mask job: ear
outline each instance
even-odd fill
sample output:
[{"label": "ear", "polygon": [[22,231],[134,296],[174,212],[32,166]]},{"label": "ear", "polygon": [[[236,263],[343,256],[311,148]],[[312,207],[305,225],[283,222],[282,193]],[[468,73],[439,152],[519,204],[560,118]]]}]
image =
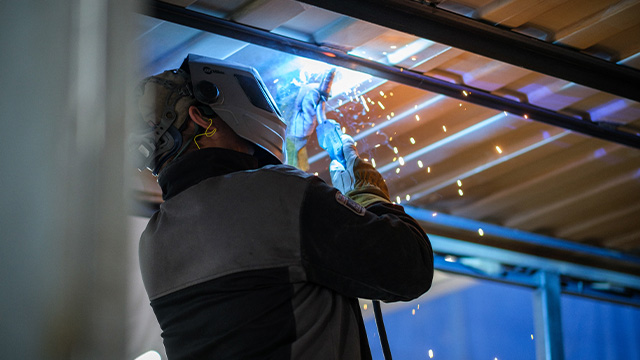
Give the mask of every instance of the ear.
[{"label": "ear", "polygon": [[211,122],[209,118],[205,119],[201,114],[199,109],[195,106],[190,106],[189,109],[189,115],[192,121],[199,125],[201,127],[206,129],[207,128],[211,125]]}]

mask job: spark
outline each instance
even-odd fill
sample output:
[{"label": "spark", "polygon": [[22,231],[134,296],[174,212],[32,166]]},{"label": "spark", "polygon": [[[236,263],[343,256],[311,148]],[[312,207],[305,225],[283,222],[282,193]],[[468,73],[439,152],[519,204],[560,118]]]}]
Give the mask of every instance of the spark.
[{"label": "spark", "polygon": [[500,154],[502,154],[502,149],[498,146],[495,147],[497,152]]},{"label": "spark", "polygon": [[397,159],[397,157],[394,157],[392,161],[393,162],[395,162]]},{"label": "spark", "polygon": [[409,194],[407,194],[405,198],[407,200],[405,201],[410,201],[410,197],[411,198]]},{"label": "spark", "polygon": [[359,97],[361,98],[361,101],[366,111],[367,112],[371,111],[370,110],[363,97]]},{"label": "spark", "polygon": [[526,113],[524,116],[525,119],[528,119],[528,115]]},{"label": "spark", "polygon": [[532,333],[530,337],[531,337],[531,340],[534,340],[534,336]]},{"label": "spark", "polygon": [[420,121],[420,119],[419,115],[415,114],[417,115],[415,115],[416,121]]},{"label": "spark", "polygon": [[342,127],[342,132],[346,134],[346,127]]},{"label": "spark", "polygon": [[460,196],[463,196],[463,192],[462,189],[458,189],[458,192]]},{"label": "spark", "polygon": [[435,213],[432,213],[432,217],[436,217],[437,216],[437,212],[433,212]]},{"label": "spark", "polygon": [[394,45],[391,45],[390,47],[391,49],[395,49],[398,47]]},{"label": "spark", "polygon": [[373,147],[377,148],[381,146],[381,144],[377,144]]},{"label": "spark", "polygon": [[380,96],[385,96],[384,92],[382,91],[379,92]]},{"label": "spark", "polygon": [[446,255],[444,259],[447,262],[455,262],[457,261],[457,257],[456,257],[452,255]]},{"label": "spark", "polygon": [[419,168],[423,168],[423,164],[421,160],[418,160],[418,163],[417,161]]},{"label": "spark", "polygon": [[315,172],[314,175],[317,176],[320,174],[317,172]]},{"label": "spark", "polygon": [[379,101],[377,102],[380,107],[384,110],[385,108],[383,104]]},{"label": "spark", "polygon": [[396,170],[396,174],[398,174],[400,172],[400,168],[397,168]]},{"label": "spark", "polygon": [[391,118],[391,116],[389,115],[387,115],[387,120],[390,120]]},{"label": "spark", "polygon": [[448,131],[447,130],[445,125],[442,126],[444,132]]},{"label": "spark", "polygon": [[399,196],[397,196],[396,199],[396,203],[399,204],[401,203],[401,200]]},{"label": "spark", "polygon": [[390,91],[389,96],[394,96],[394,94],[395,93],[391,92]]},{"label": "spark", "polygon": [[398,150],[397,147],[394,147],[393,150],[395,154],[398,154]]},{"label": "spark", "polygon": [[457,184],[460,188],[462,185],[462,184],[461,180],[457,180]]},{"label": "spark", "polygon": [[478,231],[479,236],[484,236],[484,232],[482,228],[479,228]]},{"label": "spark", "polygon": [[366,304],[367,303],[363,304],[363,309],[366,310],[367,310],[368,305]]},{"label": "spark", "polygon": [[414,109],[417,109],[418,107],[417,103],[415,106],[414,104]]},{"label": "spark", "polygon": [[373,167],[375,168],[376,166],[375,158],[374,160],[372,157],[371,162]]},{"label": "spark", "polygon": [[507,111],[505,111],[503,112],[506,117],[508,115]]},{"label": "spark", "polygon": [[414,56],[412,57],[411,58],[412,61],[416,61],[417,59],[418,58]]},{"label": "spark", "polygon": [[394,112],[391,112],[391,116],[394,117],[395,116]]},{"label": "spark", "polygon": [[405,163],[403,157],[399,157],[399,159],[398,159],[401,166],[404,166]]},{"label": "spark", "polygon": [[410,139],[411,144],[415,144],[415,140],[412,136]]},{"label": "spark", "polygon": [[416,313],[415,309],[412,309],[412,315],[415,315],[415,311]]},{"label": "spark", "polygon": [[273,82],[274,84],[278,82],[280,80],[277,78],[276,79],[275,78]]},{"label": "spark", "polygon": [[431,171],[430,167],[427,167],[427,172],[430,173]]},{"label": "spark", "polygon": [[431,349],[430,348],[428,352],[429,358],[433,358],[434,356],[433,350]]},{"label": "spark", "polygon": [[463,90],[463,94],[465,97],[469,95],[468,94],[466,90]]},{"label": "spark", "polygon": [[419,309],[420,305],[421,304],[417,304],[417,309]]}]

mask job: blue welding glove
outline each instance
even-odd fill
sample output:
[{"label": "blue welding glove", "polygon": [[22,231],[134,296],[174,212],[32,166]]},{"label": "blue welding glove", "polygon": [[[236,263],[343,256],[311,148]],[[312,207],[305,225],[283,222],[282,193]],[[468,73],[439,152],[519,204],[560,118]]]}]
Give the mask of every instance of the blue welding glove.
[{"label": "blue welding glove", "polygon": [[317,88],[319,84],[311,84],[303,87],[298,94],[294,106],[294,114],[287,127],[286,142],[285,149],[287,157],[287,163],[306,171],[308,167],[306,148],[305,147],[309,138],[314,131],[317,125],[316,108],[321,100],[321,95]]},{"label": "blue welding glove", "polygon": [[330,168],[332,184],[344,194],[361,205],[367,207],[378,202],[390,202],[390,198],[387,186],[380,173],[370,164],[359,158],[353,138],[347,134],[342,134],[341,138],[343,145],[343,151],[345,159],[346,167],[336,160],[331,161]]}]

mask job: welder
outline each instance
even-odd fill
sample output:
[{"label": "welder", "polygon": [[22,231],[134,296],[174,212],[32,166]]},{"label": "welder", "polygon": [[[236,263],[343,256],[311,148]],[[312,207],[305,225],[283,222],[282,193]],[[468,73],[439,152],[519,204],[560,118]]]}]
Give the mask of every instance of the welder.
[{"label": "welder", "polygon": [[412,300],[430,289],[433,273],[433,256],[430,242],[418,224],[399,206],[391,203],[383,177],[370,165],[359,158],[352,137],[342,135],[345,166],[331,166],[335,187],[286,163],[284,148],[286,134],[294,138],[288,161],[292,163],[316,125],[313,110],[324,96],[312,88],[297,100],[298,114],[291,121],[289,132],[279,110],[256,71],[251,67],[190,54],[179,68],[144,79],[139,88],[138,104],[141,128],[131,136],[131,145],[141,169],[151,169],[162,189],[164,202],[151,218],[140,240],[139,255],[144,285],[160,327],[168,359],[371,359],[371,355],[357,298],[376,299],[387,302]]}]

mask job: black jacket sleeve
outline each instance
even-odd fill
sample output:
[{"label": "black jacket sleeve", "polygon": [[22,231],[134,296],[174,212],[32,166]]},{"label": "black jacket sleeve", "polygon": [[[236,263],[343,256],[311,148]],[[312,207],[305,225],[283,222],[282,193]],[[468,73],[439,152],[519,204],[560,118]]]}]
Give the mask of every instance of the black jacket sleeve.
[{"label": "black jacket sleeve", "polygon": [[356,203],[347,199],[335,189],[316,178],[311,181],[303,202],[301,214],[301,242],[302,260],[309,280],[332,289],[347,296],[389,301],[407,301],[418,297],[430,288],[433,276],[433,252],[428,238],[419,225],[413,218],[406,214],[401,206],[382,202],[371,205],[365,210]]}]

